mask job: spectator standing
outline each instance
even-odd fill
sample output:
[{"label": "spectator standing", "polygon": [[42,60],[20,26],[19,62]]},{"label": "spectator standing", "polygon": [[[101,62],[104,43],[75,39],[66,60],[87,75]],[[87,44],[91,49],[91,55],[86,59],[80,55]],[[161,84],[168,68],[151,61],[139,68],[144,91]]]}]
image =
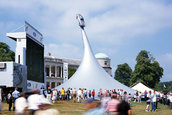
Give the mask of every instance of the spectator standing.
[{"label": "spectator standing", "polygon": [[89,98],[91,98],[91,94],[92,96],[91,91],[91,90],[89,90]]},{"label": "spectator standing", "polygon": [[101,106],[105,109],[106,109],[108,102],[112,99],[108,96],[107,91],[105,91],[104,96],[101,101]]},{"label": "spectator standing", "polygon": [[16,108],[15,113],[17,115],[26,115],[26,109],[28,105],[26,100],[25,95],[24,93],[21,93],[20,97],[16,99],[15,106],[16,107],[15,110]]},{"label": "spectator standing", "polygon": [[47,90],[43,88],[43,94],[46,99],[47,97]]},{"label": "spectator standing", "polygon": [[170,99],[170,103],[169,106],[171,110],[172,108],[172,90],[170,93],[169,101]]},{"label": "spectator standing", "polygon": [[159,100],[162,105],[164,100],[164,98],[163,100],[164,96],[164,95],[162,91],[160,93],[160,99]]},{"label": "spectator standing", "polygon": [[12,91],[10,90],[7,96],[7,102],[9,105],[9,109],[7,110],[11,111],[12,103]]},{"label": "spectator standing", "polygon": [[147,95],[147,99],[146,103],[147,101],[146,110],[144,111],[149,112],[150,111],[150,107],[151,97],[152,99],[151,95],[151,91],[149,91],[149,93]]},{"label": "spectator standing", "polygon": [[117,112],[118,110],[118,115],[131,115],[131,110],[130,106],[127,102],[123,100],[118,106]]},{"label": "spectator standing", "polygon": [[101,101],[103,96],[102,90],[101,88],[98,93],[98,97],[99,97]]},{"label": "spectator standing", "polygon": [[85,87],[84,92],[84,99],[87,99],[87,89]]},{"label": "spectator standing", "polygon": [[118,105],[121,103],[117,100],[117,94],[113,94],[111,98],[112,98],[107,104],[107,106],[106,110],[108,113],[108,115],[113,115],[117,114]]},{"label": "spectator standing", "polygon": [[51,102],[52,91],[50,87],[48,87],[47,92],[47,99]]},{"label": "spectator standing", "polygon": [[147,95],[148,93],[146,89],[144,92],[145,100],[147,100]]},{"label": "spectator standing", "polygon": [[120,89],[120,100],[122,100],[123,93],[123,89]]},{"label": "spectator standing", "polygon": [[73,91],[71,87],[70,89],[70,95],[69,99],[73,99]]},{"label": "spectator standing", "polygon": [[152,111],[156,111],[156,105],[157,97],[155,92],[155,90],[151,96],[152,98]]},{"label": "spectator standing", "polygon": [[62,100],[65,100],[65,91],[63,87],[62,86],[61,92],[60,90]]},{"label": "spectator standing", "polygon": [[128,100],[127,93],[126,91],[125,91],[122,97],[122,100],[126,101],[127,102],[128,102],[127,98]]},{"label": "spectator standing", "polygon": [[131,101],[132,97],[130,93],[129,94],[127,98],[127,102],[131,105]]},{"label": "spectator standing", "polygon": [[80,87],[77,93],[78,101],[79,102],[81,103],[82,92]]},{"label": "spectator standing", "polygon": [[118,95],[117,98],[120,94],[120,90],[118,88],[117,93]]},{"label": "spectator standing", "polygon": [[38,90],[39,89],[33,89],[31,92],[33,93],[28,97],[27,102],[28,100],[28,108],[30,111],[30,115],[34,115],[35,112],[40,109],[41,101],[46,97],[44,97],[41,95],[40,94]]},{"label": "spectator standing", "polygon": [[93,89],[92,94],[93,100],[95,97],[95,89]]},{"label": "spectator standing", "polygon": [[12,94],[13,99],[12,97],[13,101],[14,104],[13,105],[13,111],[15,111],[15,100],[20,96],[20,92],[16,90],[18,89],[16,87]]},{"label": "spectator standing", "polygon": [[67,92],[66,90],[67,96],[66,94],[67,100],[68,102],[70,98],[70,88],[68,88]]},{"label": "spectator standing", "polygon": [[52,95],[52,99],[53,103],[55,103],[57,96],[57,92],[55,88],[53,88]]},{"label": "spectator standing", "polygon": [[142,93],[140,91],[138,94],[138,102],[141,103],[141,99]]}]

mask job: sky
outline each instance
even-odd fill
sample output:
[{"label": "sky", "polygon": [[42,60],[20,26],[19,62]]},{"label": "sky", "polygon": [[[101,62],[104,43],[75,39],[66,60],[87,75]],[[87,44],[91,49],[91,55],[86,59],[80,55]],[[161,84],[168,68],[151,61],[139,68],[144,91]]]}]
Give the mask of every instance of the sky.
[{"label": "sky", "polygon": [[13,51],[15,52],[16,42],[6,37],[6,33],[15,31],[15,29],[24,25],[24,21],[28,22],[42,33],[44,37],[45,55],[47,55],[49,51],[53,57],[62,58],[82,59],[83,55],[83,48],[82,37],[80,28],[76,19],[76,14],[82,14],[85,20],[86,25],[85,30],[90,43],[94,54],[99,53],[104,53],[108,55],[111,60],[112,73],[114,74],[114,72],[119,64],[128,63],[133,71],[136,63],[135,58],[141,50],[145,50],[150,52],[155,59],[160,63],[160,66],[164,68],[164,74],[161,80],[162,82],[167,81],[172,81],[172,34],[172,0],[7,0],[0,0],[0,42],[4,42],[8,44]]}]

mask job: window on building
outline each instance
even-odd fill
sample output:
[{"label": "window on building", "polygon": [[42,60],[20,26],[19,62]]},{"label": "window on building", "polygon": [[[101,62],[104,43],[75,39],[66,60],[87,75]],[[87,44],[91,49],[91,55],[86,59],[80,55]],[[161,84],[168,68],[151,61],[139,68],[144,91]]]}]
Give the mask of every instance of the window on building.
[{"label": "window on building", "polygon": [[20,65],[20,55],[18,55],[18,62]]},{"label": "window on building", "polygon": [[47,84],[47,90],[48,88],[49,86],[50,88],[50,83],[48,81]]},{"label": "window on building", "polygon": [[46,74],[46,76],[49,76],[49,67],[46,66],[45,70]]},{"label": "window on building", "polygon": [[55,88],[55,82],[52,82],[51,87],[51,88]]},{"label": "window on building", "polygon": [[51,66],[51,77],[55,77],[55,66]]},{"label": "window on building", "polygon": [[106,61],[104,61],[104,65],[108,65],[108,62]]},{"label": "window on building", "polygon": [[59,65],[57,68],[57,77],[61,77],[61,67]]}]

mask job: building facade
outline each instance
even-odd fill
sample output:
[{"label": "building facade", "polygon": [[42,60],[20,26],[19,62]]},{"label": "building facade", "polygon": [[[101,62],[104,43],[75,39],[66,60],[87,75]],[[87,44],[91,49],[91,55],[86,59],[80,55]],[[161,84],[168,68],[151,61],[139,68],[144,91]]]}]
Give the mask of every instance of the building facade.
[{"label": "building facade", "polygon": [[77,69],[78,68],[80,64],[80,60],[72,59],[58,58],[52,57],[50,53],[47,55],[49,56],[45,56],[44,59],[45,65],[45,69],[46,81],[47,87],[54,88],[59,85],[60,85],[66,81],[67,79],[68,81],[68,68],[72,67],[73,68]]},{"label": "building facade", "polygon": [[111,64],[111,60],[106,54],[102,53],[97,53],[95,56],[97,60],[99,63],[110,76],[112,76],[112,71]]},{"label": "building facade", "polygon": [[[47,87],[54,88],[57,86],[61,85],[63,83],[67,80],[68,80],[68,68],[72,67],[73,68],[77,69],[79,66],[81,62],[82,61],[74,59],[60,58],[56,58],[50,55],[52,54],[48,53],[48,55],[44,57],[45,69],[46,81]],[[105,70],[108,74],[112,76],[111,68],[110,65],[110,61],[109,57],[105,54],[101,53],[99,53],[95,55],[96,58],[99,63]]]}]

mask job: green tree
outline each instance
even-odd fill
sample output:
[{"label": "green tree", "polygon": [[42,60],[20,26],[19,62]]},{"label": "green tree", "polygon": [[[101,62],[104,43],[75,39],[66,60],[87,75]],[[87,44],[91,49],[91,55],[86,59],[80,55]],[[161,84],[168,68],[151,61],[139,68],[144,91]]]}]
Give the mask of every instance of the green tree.
[{"label": "green tree", "polygon": [[68,79],[76,72],[76,68],[70,67],[68,69]]},{"label": "green tree", "polygon": [[0,42],[0,61],[14,61],[15,59],[15,53],[11,50],[10,49],[10,48],[6,43]]},{"label": "green tree", "polygon": [[132,70],[128,64],[126,63],[122,64],[118,65],[118,66],[115,72],[115,77],[114,78],[118,81],[128,86],[130,85],[129,82],[131,77],[132,71]]},{"label": "green tree", "polygon": [[164,91],[162,92],[166,93],[170,91],[172,91],[172,81],[167,81],[169,82],[160,82],[156,84],[154,90],[159,91]]},{"label": "green tree", "polygon": [[136,63],[137,62],[135,66],[135,70],[133,71],[132,76],[130,82],[130,84],[132,84],[138,81],[140,81],[152,88],[154,88],[156,84],[160,82],[160,78],[162,77],[163,73],[163,68],[161,67],[160,66],[158,62],[154,60],[156,59],[154,58],[153,58],[151,54],[145,50],[141,50],[136,59]]}]

